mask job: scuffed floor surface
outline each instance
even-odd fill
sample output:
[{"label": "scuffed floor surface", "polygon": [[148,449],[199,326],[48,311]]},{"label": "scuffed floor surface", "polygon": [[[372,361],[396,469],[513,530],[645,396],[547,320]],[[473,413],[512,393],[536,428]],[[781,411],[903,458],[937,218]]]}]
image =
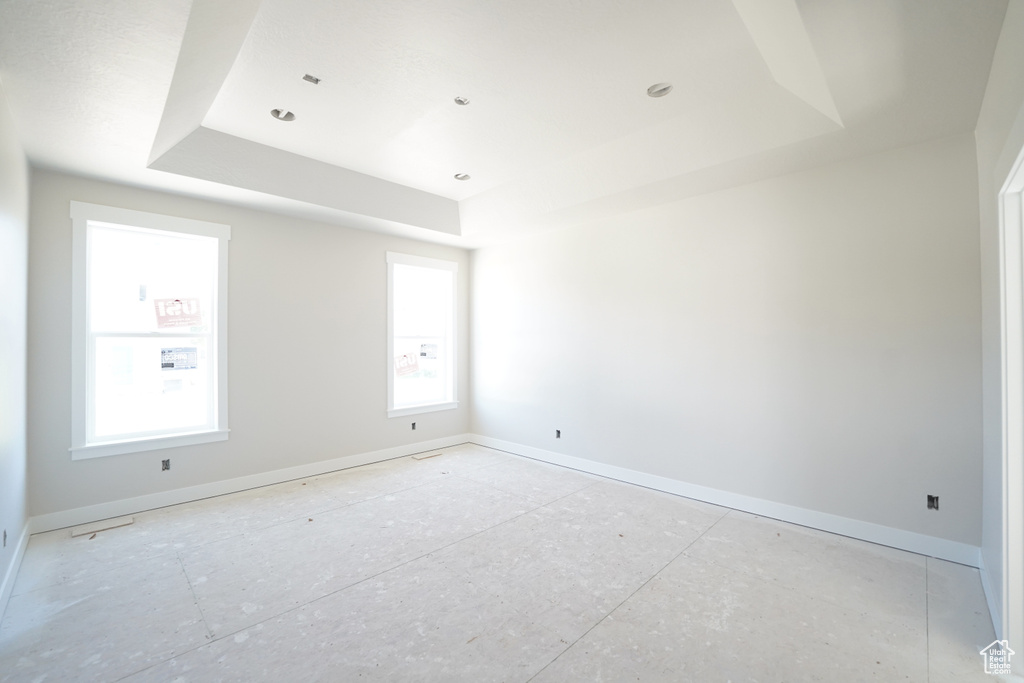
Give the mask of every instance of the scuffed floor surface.
[{"label": "scuffed floor surface", "polygon": [[65,529],[32,537],[0,628],[0,681],[245,681],[537,681],[700,681],[988,681],[978,651],[994,639],[977,570],[600,478],[465,444],[423,461],[405,458],[139,514],[132,525],[75,538]]}]

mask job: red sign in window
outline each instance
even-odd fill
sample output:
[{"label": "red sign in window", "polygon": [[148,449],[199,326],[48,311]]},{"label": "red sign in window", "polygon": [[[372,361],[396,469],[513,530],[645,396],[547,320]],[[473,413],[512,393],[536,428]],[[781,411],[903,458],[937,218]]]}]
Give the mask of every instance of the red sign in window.
[{"label": "red sign in window", "polygon": [[395,358],[395,371],[397,376],[401,376],[413,374],[419,371],[418,357],[414,354],[406,354]]},{"label": "red sign in window", "polygon": [[197,327],[203,325],[199,305],[199,300],[195,298],[188,298],[184,299],[154,299],[158,328]]}]

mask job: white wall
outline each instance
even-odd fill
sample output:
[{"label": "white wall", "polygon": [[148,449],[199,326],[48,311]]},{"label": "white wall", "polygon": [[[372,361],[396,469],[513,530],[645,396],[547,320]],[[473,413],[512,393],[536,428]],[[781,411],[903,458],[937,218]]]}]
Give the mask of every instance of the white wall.
[{"label": "white wall", "polygon": [[27,521],[26,493],[26,312],[28,253],[28,169],[26,159],[15,134],[14,125],[2,88],[0,88],[0,527],[7,535],[6,545],[0,548],[0,615],[15,577],[8,575],[14,565],[15,555]]},{"label": "white wall", "polygon": [[997,196],[1024,144],[1024,55],[1024,1],[1010,0],[1005,18],[976,131],[979,177],[982,282],[984,411],[984,522],[982,553],[988,579],[986,583],[997,629],[1002,628],[1003,564],[1002,548],[1004,531],[1002,521],[1003,499],[1001,410],[1001,357],[999,232]]},{"label": "white wall", "polygon": [[[390,250],[458,261],[463,274],[469,269],[467,251],[38,170],[31,187],[29,310],[29,504],[33,516],[209,483],[465,433],[468,427],[468,364],[461,363],[459,392],[463,402],[459,409],[390,420],[386,418],[386,252]],[[70,459],[71,224],[68,205],[71,199],[229,224],[232,228],[229,269],[229,400],[231,436],[227,442],[78,461]],[[467,276],[460,283],[460,319],[467,320]],[[171,458],[171,471],[160,472],[160,459]],[[468,336],[464,324],[461,341],[464,349]]]},{"label": "white wall", "polygon": [[[981,362],[977,174],[972,136],[964,135],[713,193],[621,217],[479,250],[473,254],[473,433],[725,491],[976,546],[981,544]],[[926,510],[926,494],[940,495],[941,511]]]}]

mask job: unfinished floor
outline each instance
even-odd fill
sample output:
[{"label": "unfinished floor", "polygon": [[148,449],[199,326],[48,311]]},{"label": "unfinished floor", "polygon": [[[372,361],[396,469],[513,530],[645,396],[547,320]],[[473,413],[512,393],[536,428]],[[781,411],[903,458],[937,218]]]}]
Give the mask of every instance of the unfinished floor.
[{"label": "unfinished floor", "polygon": [[528,681],[558,683],[569,681],[986,681],[979,650],[995,638],[975,569],[591,476],[468,444],[424,460],[405,458],[139,514],[130,526],[72,538],[69,529],[32,536],[0,628],[0,681]]}]

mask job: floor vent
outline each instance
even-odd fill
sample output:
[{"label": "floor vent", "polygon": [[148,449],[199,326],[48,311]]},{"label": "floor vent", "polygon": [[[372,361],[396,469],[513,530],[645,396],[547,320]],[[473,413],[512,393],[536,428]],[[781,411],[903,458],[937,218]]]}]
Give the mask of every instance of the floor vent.
[{"label": "floor vent", "polygon": [[71,533],[72,537],[76,537],[125,526],[133,524],[134,518],[128,515],[127,517],[113,518],[92,523],[72,528]]},{"label": "floor vent", "polygon": [[412,455],[412,458],[416,460],[420,460],[434,457],[438,456],[443,455],[443,452],[430,452],[426,453],[420,453]]}]

